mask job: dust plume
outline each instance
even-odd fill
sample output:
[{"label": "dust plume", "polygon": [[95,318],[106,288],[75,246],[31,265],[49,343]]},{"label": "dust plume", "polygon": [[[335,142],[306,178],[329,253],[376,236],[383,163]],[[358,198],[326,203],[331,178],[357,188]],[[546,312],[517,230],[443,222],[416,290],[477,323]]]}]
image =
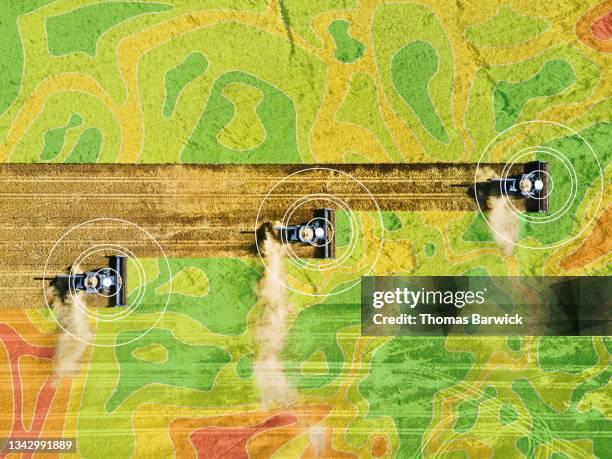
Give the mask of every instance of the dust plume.
[{"label": "dust plume", "polygon": [[47,303],[53,308],[56,319],[60,325],[58,338],[56,343],[54,372],[55,384],[59,384],[59,380],[65,376],[75,376],[78,372],[81,358],[91,339],[92,333],[89,327],[86,311],[85,293],[81,291],[70,292],[67,285],[60,285],[55,282],[46,289]]},{"label": "dust plume", "polygon": [[326,431],[325,427],[321,426],[313,426],[308,429],[308,436],[313,449],[317,456],[321,456],[326,446]]},{"label": "dust plume", "polygon": [[286,323],[291,310],[284,281],[285,275],[282,260],[283,246],[267,231],[264,243],[264,253],[267,265],[259,285],[258,294],[263,303],[263,311],[257,331],[257,339],[259,346],[259,351],[254,364],[254,372],[260,391],[260,401],[264,409],[272,407],[286,407],[292,404],[296,398],[296,394],[290,387],[285,377],[279,355],[284,343],[287,330]]},{"label": "dust plume", "polygon": [[519,219],[515,214],[510,207],[504,200],[502,195],[497,197],[488,197],[487,204],[489,209],[487,218],[494,231],[492,231],[494,239],[505,255],[510,256],[513,252],[514,244],[518,240],[519,228]]},{"label": "dust plume", "polygon": [[[509,256],[513,253],[514,243],[518,240],[519,228],[519,219],[512,210],[510,205],[505,200],[507,197],[500,195],[497,185],[494,187],[490,187],[484,196],[477,198],[480,199],[485,198],[488,210],[486,218],[493,230],[491,232],[493,237],[497,244],[505,255]],[[476,182],[485,182],[501,178],[491,167],[482,167],[477,170]]]}]

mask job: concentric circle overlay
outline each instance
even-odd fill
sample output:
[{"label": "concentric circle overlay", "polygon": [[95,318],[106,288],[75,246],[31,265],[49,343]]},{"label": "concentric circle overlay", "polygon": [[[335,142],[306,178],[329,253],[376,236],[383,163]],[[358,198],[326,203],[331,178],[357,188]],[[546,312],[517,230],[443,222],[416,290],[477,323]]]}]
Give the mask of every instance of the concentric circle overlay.
[{"label": "concentric circle overlay", "polygon": [[[478,183],[480,177],[484,176],[481,163],[505,163],[501,179],[514,175],[522,174],[523,164],[536,160],[548,162],[548,172],[543,171],[548,180],[548,186],[544,194],[549,203],[548,213],[530,213],[520,210],[516,200],[502,192],[502,200],[508,211],[516,216],[522,223],[521,234],[531,241],[537,240],[537,245],[528,245],[520,241],[512,241],[494,227],[480,201],[476,200],[479,210],[492,232],[502,239],[518,247],[530,249],[550,249],[564,245],[578,238],[591,224],[598,213],[603,197],[605,183],[602,168],[596,153],[587,140],[576,131],[562,124],[550,121],[538,120],[519,123],[498,134],[486,147],[479,158],[474,178],[474,186]],[[585,196],[588,201],[588,208],[580,209]],[[586,171],[593,171],[590,176]]]},{"label": "concentric circle overlay", "polygon": [[[362,276],[367,276],[372,272],[380,256],[384,242],[384,230],[382,213],[374,196],[363,183],[348,173],[328,167],[313,167],[297,171],[283,178],[273,185],[266,194],[258,210],[255,225],[256,231],[265,224],[278,222],[283,226],[287,226],[315,221],[314,209],[329,208],[336,210],[336,227],[332,229],[336,243],[336,259],[313,259],[299,256],[300,249],[297,245],[282,241],[285,258],[289,261],[284,278],[269,270],[263,249],[256,237],[255,241],[259,257],[269,274],[288,289],[295,293],[307,296],[325,297],[345,292],[359,283]],[[315,193],[305,192],[306,184],[318,183],[322,192]],[[360,202],[359,212],[351,207],[351,202]],[[365,215],[365,211],[376,211],[376,217]],[[342,289],[329,291],[339,285],[343,285]],[[307,279],[318,279],[311,282]]]},{"label": "concentric circle overlay", "polygon": [[[43,279],[49,279],[65,272],[70,267],[70,274],[78,274],[82,272],[95,272],[108,267],[108,256],[124,256],[128,258],[128,278],[119,280],[126,289],[130,300],[127,307],[108,308],[109,295],[101,290],[97,293],[83,295],[83,301],[79,301],[73,283],[69,283],[69,291],[75,301],[74,307],[82,309],[84,320],[93,320],[97,322],[96,331],[89,340],[81,337],[51,314],[63,331],[77,340],[89,345],[101,347],[115,347],[131,343],[144,336],[160,322],[168,306],[172,291],[172,274],[168,259],[161,245],[147,230],[127,220],[103,217],[86,221],[70,228],[54,243],[45,261]],[[158,283],[152,283],[147,274],[145,259],[155,259],[162,270],[168,273],[168,287],[162,295],[154,291]],[[143,309],[144,301],[152,298],[158,307]],[[126,339],[116,340],[119,332],[128,332]],[[48,287],[47,282],[42,280],[43,292]],[[48,299],[44,294],[47,307],[51,309]]]}]

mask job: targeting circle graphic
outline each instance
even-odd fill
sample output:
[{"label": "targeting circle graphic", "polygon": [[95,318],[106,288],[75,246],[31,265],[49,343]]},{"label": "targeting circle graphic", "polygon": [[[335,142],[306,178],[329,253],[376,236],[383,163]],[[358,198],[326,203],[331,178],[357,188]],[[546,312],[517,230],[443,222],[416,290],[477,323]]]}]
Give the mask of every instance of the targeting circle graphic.
[{"label": "targeting circle graphic", "polygon": [[[129,329],[139,331],[133,338],[119,342],[115,342],[116,333],[99,333],[91,335],[91,342],[73,333],[52,314],[55,321],[63,331],[77,340],[89,345],[100,347],[115,347],[132,343],[145,335],[160,322],[168,306],[172,292],[172,274],[168,259],[161,245],[147,230],[132,222],[122,219],[105,217],[85,221],[67,230],[54,244],[49,252],[45,262],[43,279],[50,279],[60,274],[65,274],[68,267],[70,276],[86,271],[94,272],[106,268],[105,261],[109,256],[123,256],[128,258],[128,280],[119,277],[122,287],[127,289],[129,297],[128,306],[111,308],[105,307],[111,295],[104,290],[104,286],[93,286],[96,292],[92,294],[78,295],[73,282],[68,282],[68,293],[73,299],[73,307],[78,308],[83,316],[98,323],[98,330],[106,322],[111,327],[113,322],[129,321]],[[154,258],[167,269],[169,287],[165,293],[159,294],[154,291],[155,287],[149,278],[143,262],[145,258]],[[160,306],[160,310],[143,312],[140,307],[145,299],[153,297]],[[48,287],[47,280],[42,280],[43,294]],[[52,309],[48,297],[44,295],[47,308]],[[62,266],[65,272],[57,272]]]},{"label": "targeting circle graphic", "polygon": [[[363,183],[348,173],[328,167],[313,167],[297,171],[281,179],[268,190],[258,210],[255,225],[255,232],[265,224],[272,223],[285,227],[296,223],[309,223],[318,218],[311,215],[315,209],[331,208],[336,210],[336,224],[330,232],[337,242],[340,237],[343,242],[337,246],[335,259],[315,259],[301,256],[295,245],[283,239],[282,232],[280,240],[288,267],[286,278],[281,280],[268,267],[261,242],[255,236],[255,243],[259,257],[266,270],[288,289],[301,295],[323,297],[345,292],[359,283],[362,276],[367,276],[372,272],[381,254],[384,243],[384,229],[382,213],[374,196]],[[328,174],[330,183],[336,180],[342,182],[342,194],[330,192],[295,194],[287,196],[287,183],[313,180],[317,174],[319,181],[321,172]],[[312,286],[302,279],[318,274],[325,276],[338,276],[342,278],[342,288],[331,292],[324,288],[320,291],[311,291]],[[355,211],[349,203],[353,199],[367,202],[366,207],[375,212],[375,216]],[[372,221],[371,228],[365,223]],[[370,261],[364,262],[369,257]]]},{"label": "targeting circle graphic", "polygon": [[[557,150],[552,148],[540,145],[526,148],[513,155],[505,165],[502,174],[502,178],[506,178],[510,176],[510,170],[519,163],[529,161],[529,156],[535,156],[539,158],[548,160],[552,159],[556,160],[563,165],[565,169],[565,173],[570,180],[569,192],[564,194],[567,198],[559,208],[543,215],[525,213],[520,211],[511,198],[504,191],[504,201],[506,205],[511,207],[514,214],[521,220],[539,224],[553,222],[561,217],[570,210],[576,199],[578,187],[578,177],[575,169],[567,157]],[[551,197],[554,187],[554,182],[553,175],[548,171],[539,171],[546,175],[549,185],[544,195],[540,199],[546,199]]]},{"label": "targeting circle graphic", "polygon": [[[517,172],[511,172],[520,164],[536,160],[548,162],[548,171],[543,171],[548,181],[548,187],[541,199],[549,199],[549,210],[545,214],[527,213],[520,209],[516,200],[511,198],[500,185],[501,197],[506,208],[510,212],[520,221],[527,234],[538,240],[538,235],[559,235],[558,240],[551,240],[534,245],[508,239],[505,235],[497,230],[487,217],[487,211],[478,199],[476,201],[480,212],[490,229],[498,237],[515,246],[530,249],[548,249],[564,245],[578,238],[593,222],[602,202],[604,190],[604,174],[596,153],[588,141],[576,131],[560,123],[540,120],[519,123],[498,134],[486,147],[478,160],[473,183],[475,188],[484,174],[482,163],[493,162],[501,162],[506,163],[499,178],[506,179]],[[582,216],[576,217],[581,205],[579,198],[589,200],[587,209],[580,210]],[[586,170],[595,172],[595,176],[587,182],[584,174]],[[562,230],[568,233],[562,235]]]}]

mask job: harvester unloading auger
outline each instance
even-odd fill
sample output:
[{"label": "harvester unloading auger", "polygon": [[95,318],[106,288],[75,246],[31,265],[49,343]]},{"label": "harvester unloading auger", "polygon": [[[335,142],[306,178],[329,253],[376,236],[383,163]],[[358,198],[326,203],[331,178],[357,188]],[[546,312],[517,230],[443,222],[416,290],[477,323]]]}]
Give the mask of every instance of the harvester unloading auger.
[{"label": "harvester unloading auger", "polygon": [[[44,265],[44,276],[65,282],[64,267],[74,263],[78,254],[97,244],[130,246],[129,258],[158,258],[161,246],[167,256],[177,258],[257,257],[259,244],[264,234],[272,234],[299,258],[335,259],[336,250],[336,211],[476,211],[486,209],[487,197],[501,195],[524,202],[524,211],[531,212],[548,212],[549,175],[547,163],[536,161],[525,164],[481,164],[497,177],[474,184],[478,165],[446,163],[416,164],[234,165],[166,165],[83,164],[0,164],[0,268],[0,288],[26,307],[42,302],[40,285],[33,285],[32,278],[40,274]],[[127,257],[116,256],[108,265],[99,257],[80,264],[86,272],[68,278],[74,288],[99,297],[98,304],[107,297],[109,306],[127,305]],[[116,225],[96,223],[101,217],[129,222],[151,234],[157,245]],[[51,260],[44,263],[51,246],[73,228],[79,228],[78,237],[63,241]],[[97,252],[107,257],[114,253],[104,248]],[[93,224],[80,228],[84,221]]]}]

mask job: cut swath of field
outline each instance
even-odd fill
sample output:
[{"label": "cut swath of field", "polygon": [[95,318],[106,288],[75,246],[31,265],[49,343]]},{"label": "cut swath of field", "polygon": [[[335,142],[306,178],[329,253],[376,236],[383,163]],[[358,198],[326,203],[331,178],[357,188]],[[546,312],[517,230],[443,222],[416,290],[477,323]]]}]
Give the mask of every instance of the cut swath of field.
[{"label": "cut swath of field", "polygon": [[[254,235],[256,224],[283,220],[287,210],[303,197],[313,198],[308,203],[299,207],[287,222],[294,223],[310,221],[313,210],[320,207],[342,207],[329,202],[328,195],[340,200],[352,211],[377,211],[371,192],[381,210],[431,210],[476,211],[477,207],[467,191],[474,178],[475,165],[428,164],[400,165],[332,165],[311,169],[294,165],[235,166],[191,165],[77,165],[3,165],[0,169],[0,260],[3,268],[0,274],[0,290],[19,299],[19,304],[35,305],[41,287],[32,278],[42,274],[47,257],[55,243],[73,227],[101,216],[129,221],[149,231],[169,257],[257,257]],[[47,273],[62,273],[78,256],[97,244],[114,244],[131,249],[138,258],[160,257],[159,247],[137,229],[106,220],[89,224],[72,233],[53,254]],[[101,251],[98,258],[89,258],[84,270],[105,265]],[[313,257],[312,248],[297,247],[298,256]],[[298,171],[304,171],[275,186],[281,180]],[[499,172],[502,166],[490,165]]]}]

